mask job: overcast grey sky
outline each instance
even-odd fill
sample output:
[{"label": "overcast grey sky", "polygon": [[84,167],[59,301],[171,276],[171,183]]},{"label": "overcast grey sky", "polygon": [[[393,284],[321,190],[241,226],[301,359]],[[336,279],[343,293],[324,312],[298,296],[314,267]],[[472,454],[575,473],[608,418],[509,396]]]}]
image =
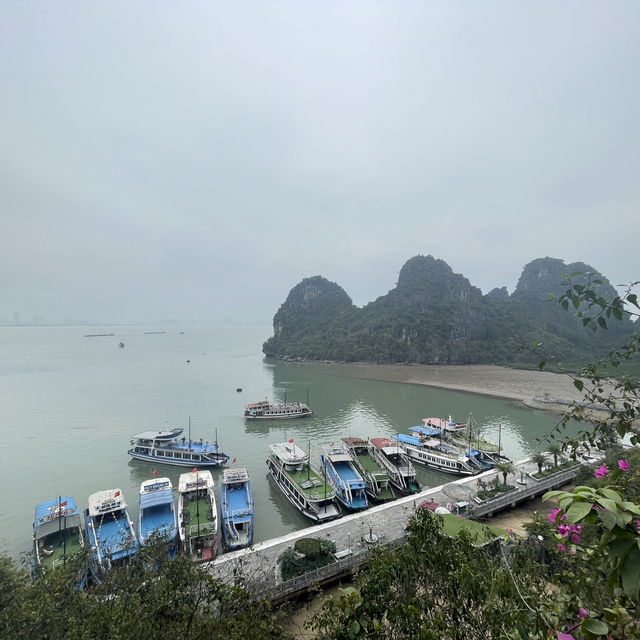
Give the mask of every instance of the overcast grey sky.
[{"label": "overcast grey sky", "polygon": [[0,26],[0,319],[20,314],[110,321],[211,320],[227,315],[246,320],[271,318],[292,287],[305,277],[319,274],[341,285],[359,306],[392,289],[400,267],[414,254],[432,254],[486,292],[502,285],[513,291],[524,265],[539,256],[589,262],[615,284],[639,279],[640,199],[640,2],[547,1],[223,2],[84,2],[4,2]]}]

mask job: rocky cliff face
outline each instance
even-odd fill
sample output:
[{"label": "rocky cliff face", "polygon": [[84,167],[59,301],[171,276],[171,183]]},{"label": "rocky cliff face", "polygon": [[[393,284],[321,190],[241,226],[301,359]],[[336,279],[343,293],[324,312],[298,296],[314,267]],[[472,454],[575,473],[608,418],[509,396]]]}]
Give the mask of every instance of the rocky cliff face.
[{"label": "rocky cliff face", "polygon": [[[265,342],[263,350],[266,355],[288,358],[386,362],[453,363],[511,363],[522,359],[521,345],[541,340],[561,358],[589,357],[603,342],[602,336],[585,332],[575,317],[549,301],[549,294],[560,295],[564,290],[562,273],[594,271],[585,262],[566,265],[563,261],[551,258],[537,259],[525,266],[514,294],[510,297],[506,288],[496,289],[485,296],[462,275],[454,273],[447,263],[431,256],[415,256],[406,262],[400,271],[396,288],[359,310],[341,287],[319,276],[305,279],[293,288],[274,317],[274,336]],[[614,290],[604,277],[602,294],[614,294]],[[630,327],[626,326],[621,330],[629,333]]]}]

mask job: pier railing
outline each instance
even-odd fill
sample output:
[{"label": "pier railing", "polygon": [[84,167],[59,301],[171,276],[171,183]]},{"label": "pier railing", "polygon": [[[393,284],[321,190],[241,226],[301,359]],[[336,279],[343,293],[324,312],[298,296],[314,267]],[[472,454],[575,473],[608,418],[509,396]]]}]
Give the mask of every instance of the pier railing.
[{"label": "pier railing", "polygon": [[516,488],[497,497],[482,502],[473,508],[472,515],[475,517],[481,517],[493,513],[513,504],[537,495],[558,486],[565,484],[575,478],[581,466],[580,462],[575,464],[577,465],[559,471],[539,480],[530,476],[530,484]]}]

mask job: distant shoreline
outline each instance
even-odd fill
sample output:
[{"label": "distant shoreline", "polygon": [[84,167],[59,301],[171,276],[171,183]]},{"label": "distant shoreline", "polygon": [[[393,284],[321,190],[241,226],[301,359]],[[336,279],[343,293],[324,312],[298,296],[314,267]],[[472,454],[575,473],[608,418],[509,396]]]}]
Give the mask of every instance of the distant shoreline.
[{"label": "distant shoreline", "polygon": [[[514,401],[530,408],[563,413],[569,403],[583,400],[582,394],[576,389],[570,376],[564,374],[547,371],[514,369],[493,365],[452,365],[331,363],[341,371],[342,376],[409,384],[413,384]],[[534,398],[546,398],[543,402]]]}]

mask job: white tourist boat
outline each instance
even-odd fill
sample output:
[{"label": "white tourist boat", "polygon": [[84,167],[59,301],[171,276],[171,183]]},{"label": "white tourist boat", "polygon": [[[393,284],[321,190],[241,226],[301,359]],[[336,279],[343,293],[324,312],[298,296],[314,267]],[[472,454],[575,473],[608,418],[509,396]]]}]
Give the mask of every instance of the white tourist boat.
[{"label": "white tourist boat", "polygon": [[268,399],[245,405],[244,418],[248,420],[258,420],[291,419],[306,417],[312,415],[313,412],[307,404],[298,402],[270,403]]},{"label": "white tourist boat", "polygon": [[181,474],[179,479],[178,494],[178,525],[180,542],[184,552],[197,561],[205,561],[213,559],[217,553],[218,547],[218,522],[217,509],[214,490],[214,481],[210,471],[194,469],[190,472]]},{"label": "white tourist boat", "polygon": [[369,440],[373,446],[371,450],[373,456],[387,472],[392,485],[401,493],[406,494],[416,493],[420,491],[420,486],[416,477],[416,472],[405,452],[398,444],[384,437],[372,438]]},{"label": "white tourist boat", "polygon": [[310,464],[310,454],[294,444],[293,439],[287,442],[269,445],[270,454],[266,461],[270,474],[282,492],[292,505],[316,523],[328,521],[340,517],[341,513],[339,508],[335,501],[335,492],[328,483]]}]

